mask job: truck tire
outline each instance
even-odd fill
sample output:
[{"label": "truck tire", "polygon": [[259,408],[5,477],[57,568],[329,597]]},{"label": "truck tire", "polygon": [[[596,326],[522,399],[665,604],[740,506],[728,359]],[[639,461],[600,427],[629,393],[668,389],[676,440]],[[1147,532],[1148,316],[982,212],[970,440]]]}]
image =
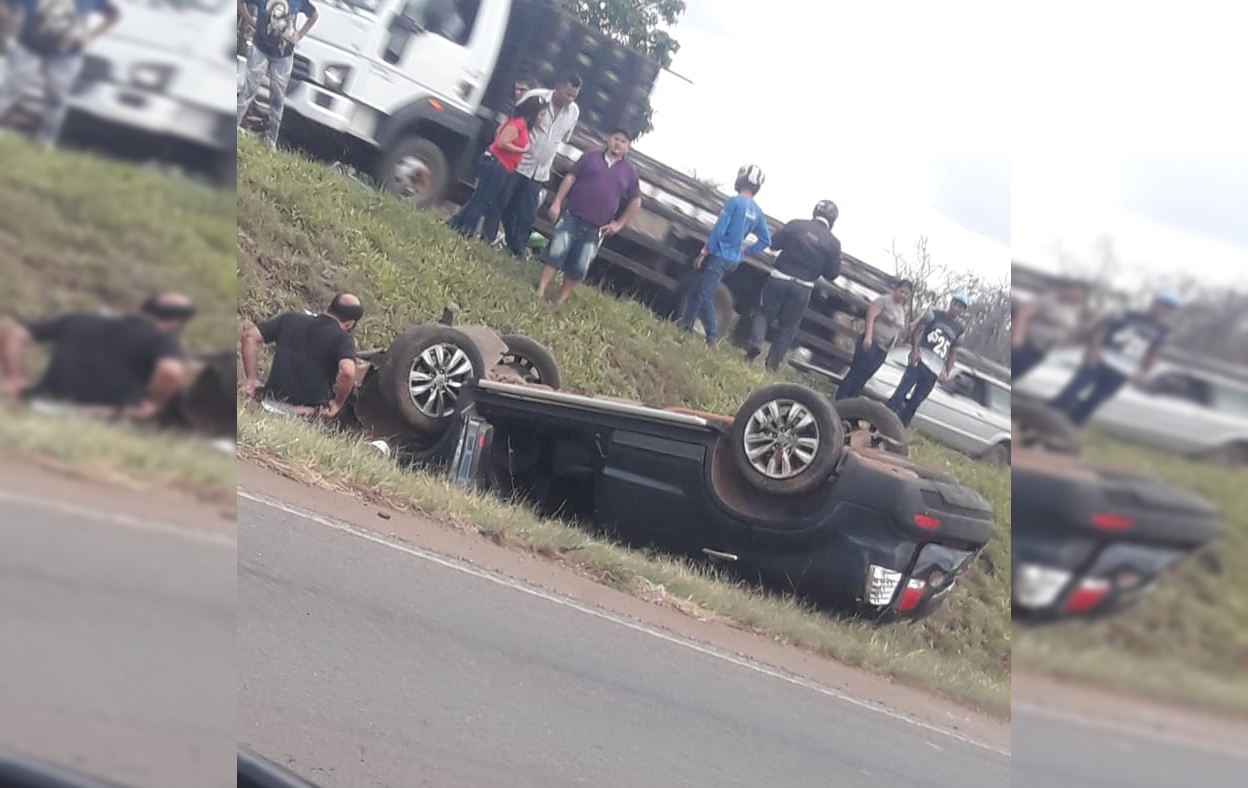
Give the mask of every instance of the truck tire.
[{"label": "truck tire", "polygon": [[1083,451],[1078,428],[1061,413],[1053,410],[1041,401],[1015,395],[1011,403],[1011,419],[1014,438],[1025,448],[1077,456]]},{"label": "truck tire", "polygon": [[379,371],[379,383],[383,398],[411,428],[425,436],[439,435],[452,423],[458,410],[459,392],[463,386],[484,376],[486,368],[480,349],[472,339],[454,328],[428,323],[410,328],[394,340],[387,351],[385,363]]},{"label": "truck tire", "polygon": [[[714,300],[716,311],[716,327],[717,335],[722,339],[729,337],[734,325],[734,321],[736,317],[736,308],[735,299],[727,285],[722,282],[716,287],[714,294]],[[692,272],[677,288],[671,295],[668,311],[673,321],[679,322],[684,316],[689,292],[697,276],[697,272]]]},{"label": "truck tire", "polygon": [[509,347],[501,362],[504,366],[510,367],[525,378],[527,383],[543,385],[555,389],[561,389],[561,371],[552,353],[542,344],[527,336],[511,334],[505,334],[499,338]]},{"label": "truck tire", "polygon": [[798,384],[783,383],[765,386],[754,392],[738,410],[728,435],[733,459],[746,482],[759,491],[772,494],[797,495],[811,491],[823,484],[834,471],[845,451],[845,433],[841,419],[829,399],[812,389]]},{"label": "truck tire", "polygon": [[415,136],[408,136],[401,139],[383,157],[376,178],[385,190],[423,209],[437,206],[444,200],[449,184],[449,165],[445,156],[439,147],[430,140]]},{"label": "truck tire", "polygon": [[845,445],[881,450],[904,457],[909,457],[909,436],[899,417],[882,403],[862,396],[835,401],[835,407],[846,433]]}]

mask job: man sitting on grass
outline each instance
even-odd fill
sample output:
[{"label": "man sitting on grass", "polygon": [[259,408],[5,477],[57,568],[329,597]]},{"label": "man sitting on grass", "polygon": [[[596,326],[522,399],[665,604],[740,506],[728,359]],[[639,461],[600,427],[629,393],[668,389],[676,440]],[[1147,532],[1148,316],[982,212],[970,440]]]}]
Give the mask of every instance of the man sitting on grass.
[{"label": "man sitting on grass", "polygon": [[[185,384],[186,368],[183,349],[177,336],[194,315],[193,303],[183,294],[167,292],[154,295],[145,301],[137,314],[117,317],[73,312],[39,321],[12,322],[0,329],[0,370],[4,374],[3,392],[10,397],[59,401],[98,415],[119,415],[139,421],[155,417]],[[29,388],[24,364],[26,350],[31,341],[54,344],[52,355],[42,381]]]},{"label": "man sitting on grass", "polygon": [[[314,316],[299,312],[287,312],[256,324],[247,321],[240,336],[239,351],[245,375],[245,391],[248,396],[271,400],[285,404],[295,413],[333,418],[338,415],[354,388],[356,347],[351,333],[364,313],[359,297],[341,292],[333,298],[325,312]],[[261,344],[277,344],[267,382],[261,387],[258,374],[258,352]]]}]

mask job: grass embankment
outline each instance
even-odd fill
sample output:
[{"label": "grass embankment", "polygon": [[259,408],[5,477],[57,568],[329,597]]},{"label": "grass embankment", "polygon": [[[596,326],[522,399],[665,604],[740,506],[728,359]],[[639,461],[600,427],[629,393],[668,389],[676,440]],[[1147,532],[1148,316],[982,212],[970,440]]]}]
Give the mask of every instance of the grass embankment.
[{"label": "grass embankment", "polygon": [[[448,303],[458,307],[457,321],[527,334],[548,345],[562,364],[565,387],[636,399],[655,405],[679,405],[732,414],[752,389],[768,381],[761,368],[747,366],[732,348],[711,352],[637,304],[584,287],[560,310],[537,303],[533,291],[537,270],[447,231],[433,214],[423,213],[335,174],[323,166],[285,154],[269,154],[247,139],[240,145],[238,213],[239,317],[252,319],[295,308],[320,308],[336,289],[349,289],[363,297],[367,315],[357,330],[358,345],[382,348],[410,324],[436,319]],[[866,667],[998,714],[1009,713],[1009,475],[933,446],[921,444],[917,452],[923,460],[949,468],[992,500],[1001,529],[982,561],[940,613],[916,626],[879,629],[843,622],[711,577],[700,570],[602,542],[564,524],[540,520],[524,508],[459,492],[437,477],[401,472],[350,438],[317,433],[304,426],[270,419],[251,407],[239,410],[240,452],[295,476],[385,501],[493,535],[497,540],[572,562],[611,586],[635,591],[661,583],[670,594],[704,610],[851,664]]]},{"label": "grass embankment", "polygon": [[[0,291],[6,294],[0,317],[35,318],[71,310],[131,310],[152,289],[174,288],[194,297],[199,311],[183,338],[190,350],[226,349],[235,343],[233,254],[235,218],[234,195],[80,153],[45,153],[18,139],[0,136]],[[96,424],[44,418],[6,407],[0,432],[0,449],[50,459],[60,465],[89,471],[93,475],[179,485],[222,492],[234,486],[233,460],[199,444]]]},{"label": "grass embankment", "polygon": [[1220,510],[1225,532],[1206,554],[1187,562],[1152,595],[1133,608],[1104,621],[1017,632],[1014,653],[1019,665],[1075,680],[1084,680],[1169,702],[1177,702],[1240,715],[1248,715],[1248,600],[1242,580],[1248,576],[1248,479],[1243,469],[1233,470],[1167,455],[1094,435],[1088,438],[1087,455],[1096,460],[1151,473],[1173,484],[1208,497]]}]

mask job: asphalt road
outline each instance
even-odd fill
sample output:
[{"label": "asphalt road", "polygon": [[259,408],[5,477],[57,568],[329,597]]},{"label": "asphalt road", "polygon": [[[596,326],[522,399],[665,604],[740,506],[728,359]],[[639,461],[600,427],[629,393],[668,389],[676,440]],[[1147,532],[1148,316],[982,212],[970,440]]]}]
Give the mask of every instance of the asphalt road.
[{"label": "asphalt road", "polygon": [[1012,787],[1021,788],[1170,788],[1195,784],[1201,788],[1227,788],[1244,785],[1248,767],[1248,758],[1123,729],[1107,729],[1094,722],[1086,723],[1034,711],[1021,711],[1016,708],[1012,718]]},{"label": "asphalt road", "polygon": [[1008,785],[1009,757],[857,705],[482,577],[241,499],[238,503],[239,740],[329,788],[388,786],[551,788],[567,786],[827,787],[895,785],[970,788]]},{"label": "asphalt road", "polygon": [[108,515],[86,516],[22,501],[0,479],[0,746],[140,788],[212,788],[233,784],[236,728],[235,687],[235,551],[231,545],[178,533],[178,527],[122,525]]}]

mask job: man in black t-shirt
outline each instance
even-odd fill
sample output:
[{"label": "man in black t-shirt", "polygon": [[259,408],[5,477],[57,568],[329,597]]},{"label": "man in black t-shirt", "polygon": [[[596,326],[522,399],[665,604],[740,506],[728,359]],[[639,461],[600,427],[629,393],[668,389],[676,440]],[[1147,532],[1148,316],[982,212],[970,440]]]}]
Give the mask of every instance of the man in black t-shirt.
[{"label": "man in black t-shirt", "polygon": [[[351,332],[364,314],[358,297],[342,292],[334,297],[325,313],[313,316],[300,312],[289,312],[256,324],[247,323],[240,341],[240,355],[244,369],[246,393],[250,396],[270,399],[287,404],[307,414],[316,413],[328,418],[337,416],[353,390],[355,379],[355,344]],[[276,344],[275,352],[268,379],[262,387],[259,381],[257,357],[261,344]]]},{"label": "man in black t-shirt", "polygon": [[908,428],[918,408],[927,398],[937,383],[947,382],[954,367],[960,341],[965,330],[962,318],[969,306],[969,298],[963,294],[956,294],[952,299],[948,310],[936,310],[927,314],[920,322],[912,334],[909,364],[887,406],[897,414],[904,425]]},{"label": "man in black t-shirt", "polygon": [[1155,296],[1149,312],[1129,311],[1106,319],[1094,330],[1086,349],[1082,365],[1064,389],[1049,403],[1050,407],[1063,413],[1077,426],[1082,426],[1100,406],[1116,395],[1127,382],[1139,383],[1150,373],[1171,330],[1169,321],[1181,306],[1180,297],[1172,293],[1162,293]]},{"label": "man in black t-shirt", "polygon": [[[177,335],[194,315],[193,305],[185,296],[175,293],[159,293],[145,301],[137,315],[110,317],[76,312],[49,319],[11,324],[0,332],[0,369],[4,374],[4,392],[9,396],[60,401],[92,411],[110,412],[141,420],[155,417],[184,384],[186,372],[183,349]],[[28,387],[23,365],[25,350],[31,341],[55,344],[44,378],[33,387]]]},{"label": "man in black t-shirt", "polygon": [[[317,21],[320,14],[311,0],[236,0],[239,17],[255,27],[252,46],[247,58],[244,85],[237,98],[237,123],[240,127],[248,110],[258,94],[263,78],[267,71],[269,116],[266,132],[266,142],[270,148],[275,148],[283,115],[287,90],[293,69],[295,48]],[[304,24],[296,31],[296,21],[300,13],[307,15]]]}]

